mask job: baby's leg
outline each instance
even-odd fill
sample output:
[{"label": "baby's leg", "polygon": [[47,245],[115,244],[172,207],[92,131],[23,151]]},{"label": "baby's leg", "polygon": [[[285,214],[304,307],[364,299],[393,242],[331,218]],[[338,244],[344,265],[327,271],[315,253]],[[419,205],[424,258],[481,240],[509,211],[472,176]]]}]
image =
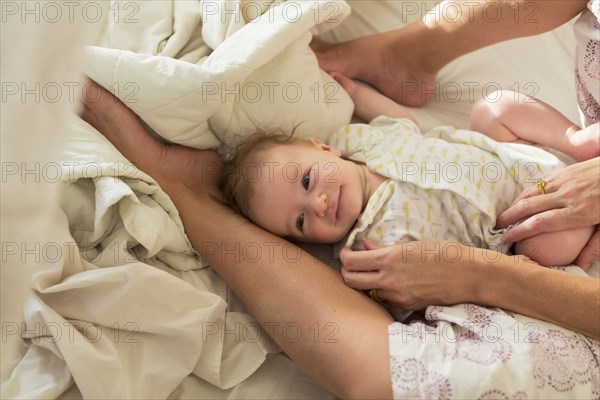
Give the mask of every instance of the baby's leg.
[{"label": "baby's leg", "polygon": [[524,255],[541,265],[550,266],[554,266],[571,265],[575,260],[594,232],[595,227],[583,227],[554,232],[543,233],[523,240],[515,244],[515,250],[516,254]]},{"label": "baby's leg", "polygon": [[470,114],[470,126],[472,130],[480,132],[493,139],[499,142],[505,142],[529,144],[533,145],[535,142],[525,139],[520,136],[511,128],[516,123],[528,123],[527,116],[523,109],[524,104],[520,94],[509,91],[493,92],[489,99],[500,98],[496,101],[491,101],[483,98],[476,102],[471,109]]},{"label": "baby's leg", "polygon": [[575,158],[580,161],[583,161],[597,157],[600,155],[600,123],[595,123],[585,128],[572,132],[568,135],[569,141],[571,145],[574,149],[573,154],[569,153]]},{"label": "baby's leg", "polygon": [[394,118],[406,118],[411,120],[417,124],[417,121],[407,108],[399,104],[372,88],[362,85],[357,84],[349,78],[337,72],[332,72],[331,75],[342,87],[349,95],[355,104],[354,113],[361,118],[368,122],[377,117],[383,115]]},{"label": "baby's leg", "polygon": [[596,124],[584,129],[580,128],[551,106],[541,101],[513,91],[504,90],[505,91],[494,92],[489,98],[498,100],[493,102],[489,100],[482,99],[473,106],[470,117],[472,129],[483,133],[497,141],[531,144],[540,144],[557,149],[581,161],[600,156],[600,125]]}]

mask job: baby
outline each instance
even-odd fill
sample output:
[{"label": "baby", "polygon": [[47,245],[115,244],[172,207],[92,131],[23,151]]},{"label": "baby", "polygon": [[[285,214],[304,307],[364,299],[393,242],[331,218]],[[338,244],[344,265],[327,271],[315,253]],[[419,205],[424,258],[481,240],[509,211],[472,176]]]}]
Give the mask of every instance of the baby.
[{"label": "baby", "polygon": [[[503,230],[495,228],[496,217],[511,204],[524,187],[536,184],[561,167],[561,163],[552,155],[535,147],[509,143],[501,144],[476,132],[441,126],[422,136],[414,118],[407,109],[370,88],[364,87],[338,74],[332,74],[356,103],[355,114],[371,123],[346,126],[334,133],[328,145],[314,138],[306,140],[274,135],[257,135],[241,145],[233,159],[226,163],[222,187],[226,198],[253,222],[276,235],[303,242],[336,243],[345,238],[344,245],[360,248],[364,238],[385,244],[391,244],[406,240],[444,239],[509,253],[510,245],[501,241]],[[514,250],[544,265],[566,265],[572,263],[592,234],[591,227],[537,235],[516,244]],[[534,135],[520,136],[522,123],[503,130],[511,115],[498,111],[499,105],[480,102],[474,107],[473,120],[480,130],[491,128],[500,140],[545,141]],[[596,151],[589,151],[589,142],[580,153],[567,145],[559,149],[580,160],[598,155],[598,133],[588,129],[579,134],[570,122],[568,135],[582,142],[585,135],[595,140]],[[559,112],[542,103],[537,102],[546,118]],[[549,128],[563,129],[554,123]]]}]

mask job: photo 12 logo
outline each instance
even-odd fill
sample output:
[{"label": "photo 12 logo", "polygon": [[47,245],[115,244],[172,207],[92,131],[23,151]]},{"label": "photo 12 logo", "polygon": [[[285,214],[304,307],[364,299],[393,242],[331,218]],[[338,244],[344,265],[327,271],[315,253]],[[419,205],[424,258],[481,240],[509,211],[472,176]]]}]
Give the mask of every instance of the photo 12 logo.
[{"label": "photo 12 logo", "polygon": [[69,320],[61,323],[57,322],[34,322],[32,323],[2,322],[2,343],[7,343],[11,337],[18,337],[23,341],[27,340],[36,343],[44,342],[49,343],[57,343],[63,341],[67,343],[74,343],[82,340],[89,343],[97,343],[104,337],[116,343],[125,343],[136,344],[139,340],[136,336],[140,330],[138,324],[134,322],[116,322],[109,326],[103,326],[86,321]]},{"label": "photo 12 logo", "polygon": [[251,24],[257,22],[259,18],[266,18],[270,24],[276,21],[283,21],[287,23],[298,23],[301,19],[313,21],[315,24],[321,21],[327,21],[331,23],[337,23],[341,21],[335,17],[341,13],[340,1],[280,1],[282,0],[270,1],[266,0],[260,1],[214,1],[206,0],[202,2],[202,23],[205,24],[216,18],[219,21],[224,24],[230,21],[237,23],[246,23]]},{"label": "photo 12 logo", "polygon": [[247,81],[242,83],[238,82],[202,82],[202,100],[204,103],[213,102],[228,103],[227,102],[239,103],[241,102],[253,104],[259,102],[267,102],[271,104],[282,102],[295,104],[303,100],[316,103],[335,104],[339,102],[338,93],[341,95],[340,86],[333,82],[310,82],[301,84],[294,81],[281,82],[273,81],[263,81],[259,82]]},{"label": "photo 12 logo", "polygon": [[52,1],[1,1],[2,23],[16,22],[21,23],[47,23],[51,24],[62,23],[98,23],[106,20],[115,23],[139,23],[138,17],[140,8],[138,2],[128,1],[64,1],[60,2]]},{"label": "photo 12 logo", "polygon": [[[2,103],[15,102],[28,103],[56,103],[60,101],[65,101],[69,103],[79,102],[82,98],[89,103],[95,103],[101,99],[103,92],[97,88],[95,84],[90,82],[83,83],[77,82],[19,82],[3,81],[1,85],[1,99]],[[116,82],[106,88],[116,97],[126,104],[138,103],[136,96],[139,90],[139,86],[134,82],[126,82],[124,83]]]}]

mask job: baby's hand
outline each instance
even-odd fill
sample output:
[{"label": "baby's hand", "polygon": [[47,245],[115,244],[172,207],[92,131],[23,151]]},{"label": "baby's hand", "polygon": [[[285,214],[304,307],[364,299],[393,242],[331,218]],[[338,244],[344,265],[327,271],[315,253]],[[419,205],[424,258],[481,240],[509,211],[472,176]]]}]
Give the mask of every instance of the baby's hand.
[{"label": "baby's hand", "polygon": [[339,83],[342,87],[349,95],[355,101],[354,95],[358,87],[358,85],[351,79],[338,72],[329,72],[330,76]]}]

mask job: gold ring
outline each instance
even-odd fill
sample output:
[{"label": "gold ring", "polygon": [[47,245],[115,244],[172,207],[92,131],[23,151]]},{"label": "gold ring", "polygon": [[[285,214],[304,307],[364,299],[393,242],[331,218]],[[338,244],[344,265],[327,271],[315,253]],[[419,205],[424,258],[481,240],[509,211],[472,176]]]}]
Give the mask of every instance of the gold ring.
[{"label": "gold ring", "polygon": [[545,194],[545,190],[546,182],[542,180],[542,181],[537,182],[536,184],[538,188],[539,194],[541,195]]},{"label": "gold ring", "polygon": [[377,302],[381,302],[384,300],[378,296],[377,293],[377,289],[370,289],[369,293],[369,297]]}]

